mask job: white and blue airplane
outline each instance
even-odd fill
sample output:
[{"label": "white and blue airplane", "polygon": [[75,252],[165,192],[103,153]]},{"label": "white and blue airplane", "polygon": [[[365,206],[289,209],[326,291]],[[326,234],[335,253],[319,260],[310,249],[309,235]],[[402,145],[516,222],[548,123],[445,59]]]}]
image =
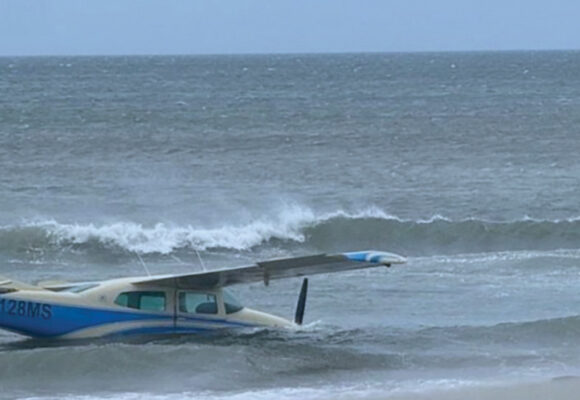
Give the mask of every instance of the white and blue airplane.
[{"label": "white and blue airplane", "polygon": [[406,263],[405,258],[391,253],[375,251],[362,251],[330,255],[324,254],[259,262],[253,265],[234,268],[183,274],[123,278],[94,282],[70,283],[41,283],[33,285],[0,277],[0,328],[35,338],[76,339],[142,334],[152,335],[163,334],[195,334],[227,328],[262,327],[286,328],[300,325],[303,319],[308,281],[304,279],[297,307],[294,321],[244,307],[224,288],[231,285],[263,281],[267,286],[270,280]]}]

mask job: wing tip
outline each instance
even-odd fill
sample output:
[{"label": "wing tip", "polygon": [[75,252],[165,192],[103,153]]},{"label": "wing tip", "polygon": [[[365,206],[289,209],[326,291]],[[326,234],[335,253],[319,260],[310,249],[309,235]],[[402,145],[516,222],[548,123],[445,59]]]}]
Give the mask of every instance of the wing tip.
[{"label": "wing tip", "polygon": [[371,250],[364,251],[360,251],[343,253],[344,256],[353,261],[368,262],[375,263],[383,265],[400,264],[406,263],[406,258],[397,254],[388,252]]}]

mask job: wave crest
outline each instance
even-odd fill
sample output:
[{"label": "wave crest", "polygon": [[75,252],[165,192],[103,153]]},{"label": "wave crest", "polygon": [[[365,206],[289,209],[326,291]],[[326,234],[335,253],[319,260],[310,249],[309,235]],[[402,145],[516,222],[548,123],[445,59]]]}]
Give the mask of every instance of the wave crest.
[{"label": "wave crest", "polygon": [[19,252],[69,248],[79,249],[94,248],[125,252],[168,254],[181,250],[202,250],[220,249],[240,251],[252,250],[260,246],[275,246],[291,250],[300,245],[310,251],[342,251],[366,248],[377,248],[400,252],[410,255],[419,255],[532,249],[547,250],[562,248],[577,248],[580,241],[580,219],[546,221],[527,218],[509,222],[493,222],[475,219],[468,219],[456,221],[437,215],[428,219],[414,220],[401,219],[374,207],[355,212],[340,210],[329,213],[316,213],[308,208],[291,207],[272,217],[266,217],[244,224],[208,228],[189,225],[182,226],[160,223],[150,226],[132,222],[118,222],[110,224],[65,224],[50,220],[0,228],[0,252]]}]

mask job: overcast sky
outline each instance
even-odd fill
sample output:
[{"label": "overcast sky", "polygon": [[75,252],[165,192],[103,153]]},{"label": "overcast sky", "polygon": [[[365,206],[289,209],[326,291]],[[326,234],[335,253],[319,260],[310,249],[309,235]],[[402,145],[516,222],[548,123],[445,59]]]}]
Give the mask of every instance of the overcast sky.
[{"label": "overcast sky", "polygon": [[105,54],[193,54],[363,52],[545,49],[580,49],[580,0],[344,0],[60,0],[0,0],[0,55]]}]

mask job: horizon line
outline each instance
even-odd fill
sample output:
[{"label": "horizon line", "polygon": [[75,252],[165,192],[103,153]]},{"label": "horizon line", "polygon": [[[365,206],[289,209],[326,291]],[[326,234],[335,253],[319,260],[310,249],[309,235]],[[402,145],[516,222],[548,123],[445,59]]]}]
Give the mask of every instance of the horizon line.
[{"label": "horizon line", "polygon": [[137,52],[133,53],[39,53],[35,54],[31,53],[15,54],[0,54],[0,58],[22,58],[45,57],[192,57],[199,56],[203,57],[222,56],[302,56],[325,55],[359,55],[398,54],[411,54],[462,53],[506,53],[529,52],[579,52],[580,48],[514,48],[512,49],[481,49],[433,50],[369,51],[335,51],[313,52],[304,51],[272,52],[233,52],[213,53],[209,52],[191,53],[141,53]]}]

